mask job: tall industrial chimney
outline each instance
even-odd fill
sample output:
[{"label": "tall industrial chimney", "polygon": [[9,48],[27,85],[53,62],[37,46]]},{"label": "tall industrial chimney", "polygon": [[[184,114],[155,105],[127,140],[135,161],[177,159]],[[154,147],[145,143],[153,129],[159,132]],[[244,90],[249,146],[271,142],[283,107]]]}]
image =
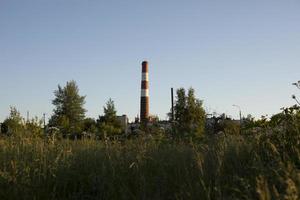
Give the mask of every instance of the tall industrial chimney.
[{"label": "tall industrial chimney", "polygon": [[147,123],[149,119],[149,80],[148,67],[148,63],[149,62],[145,61],[142,64],[142,74],[141,91],[141,97],[140,114],[140,118],[142,123]]}]

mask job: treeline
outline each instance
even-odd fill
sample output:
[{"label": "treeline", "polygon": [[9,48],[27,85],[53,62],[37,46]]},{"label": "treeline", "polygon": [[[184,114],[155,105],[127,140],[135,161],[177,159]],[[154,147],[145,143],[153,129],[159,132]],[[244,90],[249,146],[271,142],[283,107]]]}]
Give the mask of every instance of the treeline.
[{"label": "treeline", "polygon": [[[286,109],[271,120],[264,119],[253,121],[249,120],[248,127],[242,130],[242,135],[233,135],[226,129],[226,134],[217,134],[207,135],[199,140],[177,140],[170,137],[161,137],[157,135],[150,137],[137,137],[129,140],[119,141],[100,141],[88,139],[71,141],[67,140],[46,140],[39,138],[11,137],[0,137],[0,199],[120,199],[217,199],[248,200],[252,199],[267,200],[277,199],[288,200],[298,200],[300,196],[300,114],[298,106]],[[186,136],[180,135],[179,137],[190,137],[186,131]]]},{"label": "treeline", "polygon": [[85,96],[81,96],[79,93],[79,89],[75,81],[68,81],[64,87],[58,86],[58,89],[54,91],[55,98],[53,99],[52,103],[55,107],[52,115],[47,125],[43,121],[43,119],[34,118],[25,120],[20,113],[15,107],[11,107],[10,114],[1,125],[1,134],[11,136],[11,135],[28,136],[36,136],[38,137],[46,135],[53,135],[64,138],[68,137],[72,138],[81,137],[86,133],[92,133],[96,136],[101,137],[109,136],[115,134],[120,134],[125,131],[117,117],[117,112],[113,100],[109,99],[103,109],[105,114],[97,119],[89,118],[85,116],[86,111],[84,107],[85,101]]},{"label": "treeline", "polygon": [[124,133],[135,134],[141,134],[145,133],[168,136],[175,138],[201,138],[205,135],[223,134],[228,135],[251,134],[267,128],[280,128],[287,115],[292,116],[299,117],[299,106],[296,105],[292,107],[283,109],[281,113],[275,115],[268,119],[264,117],[260,119],[256,120],[250,116],[241,120],[240,122],[227,118],[225,113],[218,117],[207,118],[207,114],[203,107],[203,101],[196,98],[194,89],[190,87],[187,91],[183,88],[179,88],[176,93],[176,98],[173,112],[168,113],[169,119],[166,126],[161,125],[158,118],[153,119],[150,126],[134,126],[135,130],[131,129],[127,130],[129,128],[124,126],[118,118],[116,108],[113,100],[109,99],[103,109],[104,114],[95,119],[86,117],[85,100],[85,96],[80,95],[78,86],[75,81],[68,81],[64,87],[60,86],[54,92],[54,98],[52,102],[54,106],[53,114],[47,123],[43,119],[35,118],[25,120],[15,107],[11,107],[10,114],[1,125],[1,134],[8,136],[29,136],[40,137],[49,136],[65,138],[79,138],[86,137],[103,139],[106,138],[112,138],[116,136],[129,136]]},{"label": "treeline", "polygon": [[[58,89],[53,92],[55,97],[52,102],[54,106],[53,114],[46,126],[42,119],[34,118],[35,119],[26,120],[23,118],[15,107],[11,107],[10,114],[8,118],[4,120],[1,126],[1,133],[5,135],[23,135],[44,136],[45,134],[54,135],[65,138],[80,138],[86,135],[90,137],[105,138],[124,134],[126,129],[117,118],[117,113],[113,99],[109,99],[103,108],[104,114],[96,119],[85,117],[86,109],[84,108],[85,102],[85,96],[80,95],[78,86],[75,81],[68,81],[64,87],[58,85]],[[203,102],[197,99],[192,88],[187,92],[182,88],[177,90],[177,99],[175,105],[173,120],[169,128],[163,130],[158,124],[159,118],[152,119],[151,126],[137,126],[139,133],[166,134],[172,132],[173,136],[189,136],[198,137],[204,134],[205,130],[205,112],[203,108]]]},{"label": "treeline", "polygon": [[[139,128],[144,137],[136,137],[126,140],[109,140],[110,136],[119,135],[124,136],[122,128],[116,118],[116,111],[113,101],[109,100],[104,107],[104,116],[99,116],[98,120],[86,118],[84,106],[85,98],[79,94],[78,88],[75,82],[71,81],[64,87],[57,88],[53,102],[55,110],[44,130],[43,120],[36,118],[26,121],[15,108],[11,109],[10,115],[2,124],[3,135],[8,135],[13,137],[0,137],[0,199],[136,199],[258,199],[262,200],[281,199],[300,199],[300,109],[297,105],[287,108],[283,108],[281,113],[274,115],[270,119],[263,117],[257,120],[250,117],[242,120],[242,125],[224,116],[207,118],[203,107],[203,102],[196,98],[193,89],[186,90],[182,88],[178,90],[174,107],[174,115],[170,114],[169,129],[161,129],[158,123],[152,122],[152,126]],[[81,137],[85,133],[92,133],[92,137],[106,140],[83,139],[71,141],[57,138]]]}]

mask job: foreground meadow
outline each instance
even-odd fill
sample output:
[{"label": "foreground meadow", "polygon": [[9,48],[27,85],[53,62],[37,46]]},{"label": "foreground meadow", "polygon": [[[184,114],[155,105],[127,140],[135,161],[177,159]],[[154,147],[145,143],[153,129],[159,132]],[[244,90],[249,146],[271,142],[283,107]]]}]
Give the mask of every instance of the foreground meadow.
[{"label": "foreground meadow", "polygon": [[143,137],[124,141],[108,142],[93,140],[81,140],[77,141],[63,140],[56,141],[37,138],[16,138],[12,137],[0,139],[0,199],[262,199],[299,199],[300,186],[299,137],[298,130],[294,131],[289,130],[271,134],[265,133],[254,136],[210,136],[193,142],[189,141],[175,141],[167,138]]}]

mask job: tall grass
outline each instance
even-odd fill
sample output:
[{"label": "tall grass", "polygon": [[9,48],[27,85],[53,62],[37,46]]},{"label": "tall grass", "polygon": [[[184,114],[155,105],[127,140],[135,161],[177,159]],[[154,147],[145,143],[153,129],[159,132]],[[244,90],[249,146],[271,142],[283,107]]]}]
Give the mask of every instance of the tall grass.
[{"label": "tall grass", "polygon": [[258,136],[236,136],[232,137],[218,136],[207,137],[197,142],[177,142],[167,139],[141,138],[118,142],[107,142],[91,140],[70,141],[66,140],[56,141],[49,141],[37,138],[0,138],[0,199],[151,199],[258,199],[262,200],[275,199],[299,199],[300,186],[299,141],[290,143],[286,140],[295,140],[295,133],[290,133],[292,138],[287,138],[287,132],[274,135],[265,133]]}]

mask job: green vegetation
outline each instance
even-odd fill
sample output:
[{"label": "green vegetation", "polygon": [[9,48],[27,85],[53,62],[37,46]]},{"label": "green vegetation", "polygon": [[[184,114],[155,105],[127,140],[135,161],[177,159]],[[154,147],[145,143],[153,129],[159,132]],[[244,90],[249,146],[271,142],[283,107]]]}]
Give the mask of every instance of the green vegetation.
[{"label": "green vegetation", "polygon": [[203,102],[196,98],[195,95],[194,89],[190,88],[187,95],[184,88],[179,88],[177,92],[176,100],[174,108],[174,118],[175,122],[174,127],[174,131],[176,134],[176,136],[183,137],[199,137],[203,135],[204,134],[205,124],[205,112],[202,106]]},{"label": "green vegetation", "polygon": [[197,143],[174,143],[174,141],[149,139],[144,138],[127,141],[123,143],[113,142],[105,143],[92,140],[68,141],[66,140],[55,142],[38,139],[20,139],[10,138],[1,140],[0,157],[0,199],[7,199],[35,199],[183,199],[298,199],[300,183],[299,164],[299,146],[288,147],[294,141],[282,141],[283,144],[276,142],[277,138],[264,134],[257,137],[213,137]]},{"label": "green vegetation", "polygon": [[262,199],[300,199],[300,116],[298,106],[284,110],[280,115],[280,126],[272,127],[272,120],[268,121],[269,125],[259,129],[252,127],[248,129],[244,135],[208,135],[199,140],[190,141],[184,140],[174,140],[168,137],[144,136],[128,140],[108,141],[102,141],[90,139],[76,140],[55,140],[51,138],[25,137],[10,137],[4,136],[0,141],[0,199]]},{"label": "green vegetation", "polygon": [[44,131],[42,127],[42,120],[38,119],[37,117],[30,120],[25,120],[21,115],[18,110],[14,107],[10,107],[10,114],[8,118],[4,120],[4,121],[1,125],[1,129],[0,133],[3,135],[7,136],[22,137],[43,137],[44,133]]},{"label": "green vegetation", "polygon": [[97,122],[98,128],[100,135],[101,138],[105,138],[110,136],[117,135],[121,134],[123,130],[122,131],[122,126],[120,122],[117,118],[115,106],[113,101],[111,100],[113,99],[109,99],[107,103],[106,102],[106,107],[103,108],[104,112],[104,116],[99,116],[99,118]]},{"label": "green vegetation", "polygon": [[85,116],[86,111],[83,107],[85,103],[85,97],[79,95],[79,90],[77,85],[75,81],[67,82],[66,86],[63,88],[59,85],[57,90],[54,92],[55,98],[52,103],[55,106],[54,113],[49,122],[49,125],[54,127],[59,128],[64,137],[70,135],[75,136],[79,135],[82,131],[83,123]]},{"label": "green vegetation", "polygon": [[79,93],[79,89],[75,81],[67,82],[66,86],[63,88],[59,85],[57,90],[54,92],[55,98],[52,102],[55,107],[54,113],[49,122],[48,128],[58,128],[58,134],[64,138],[81,138],[84,134],[84,133],[94,137],[103,138],[109,137],[114,135],[118,135],[124,132],[121,124],[117,118],[117,112],[115,108],[114,102],[111,98],[106,104],[106,107],[104,107],[104,116],[99,116],[99,119],[97,121],[91,118],[85,118],[85,114],[86,110],[84,108],[85,100],[85,96],[81,96]]},{"label": "green vegetation", "polygon": [[[59,87],[55,94],[55,98],[53,102],[55,109],[49,125],[44,127],[38,118],[24,120],[16,108],[12,107],[9,117],[1,124],[0,147],[0,199],[44,199],[49,200],[60,199],[131,199],[201,199],[205,200],[224,199],[249,200],[253,199],[266,200],[276,199],[293,200],[300,199],[300,107],[295,105],[268,119],[264,117],[258,120],[250,117],[243,120],[242,126],[224,116],[216,117],[213,123],[213,128],[205,125],[205,113],[202,107],[202,102],[195,97],[193,88],[189,90],[187,96],[184,89],[178,89],[175,105],[175,117],[170,130],[161,129],[157,120],[150,127],[131,137],[111,137],[117,135],[122,135],[123,130],[117,118],[114,102],[110,99],[104,108],[104,115],[95,120],[84,116],[84,97],[79,95],[79,91],[75,82],[71,81],[63,88]],[[66,137],[72,135],[77,137]]]}]

